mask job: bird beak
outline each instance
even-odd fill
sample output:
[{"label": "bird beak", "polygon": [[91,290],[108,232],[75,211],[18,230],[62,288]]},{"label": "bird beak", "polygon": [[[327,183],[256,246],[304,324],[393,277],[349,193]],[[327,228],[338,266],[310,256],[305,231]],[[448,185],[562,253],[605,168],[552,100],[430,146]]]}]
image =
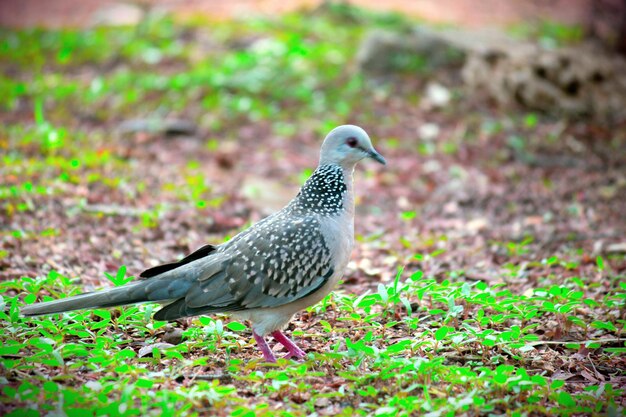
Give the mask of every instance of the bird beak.
[{"label": "bird beak", "polygon": [[386,161],[384,157],[382,155],[372,148],[368,153],[369,157],[374,160],[382,164],[382,165],[386,165]]}]

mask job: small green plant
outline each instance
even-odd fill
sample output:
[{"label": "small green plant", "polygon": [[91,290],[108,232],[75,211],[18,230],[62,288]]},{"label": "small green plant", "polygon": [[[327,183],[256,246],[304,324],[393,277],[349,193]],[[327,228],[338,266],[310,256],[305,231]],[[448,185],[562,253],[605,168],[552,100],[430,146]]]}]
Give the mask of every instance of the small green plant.
[{"label": "small green plant", "polygon": [[107,278],[116,286],[121,286],[126,284],[132,281],[135,278],[131,276],[127,277],[126,274],[127,269],[125,265],[120,266],[115,276],[106,272],[104,273]]}]

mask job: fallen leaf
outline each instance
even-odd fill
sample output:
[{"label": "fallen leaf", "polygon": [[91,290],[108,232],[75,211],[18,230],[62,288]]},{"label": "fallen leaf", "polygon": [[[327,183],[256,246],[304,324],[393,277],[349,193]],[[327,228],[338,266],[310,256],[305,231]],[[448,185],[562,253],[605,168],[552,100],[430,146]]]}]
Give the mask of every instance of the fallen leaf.
[{"label": "fallen leaf", "polygon": [[608,254],[622,253],[626,253],[626,242],[619,242],[621,243],[616,243],[608,245],[604,251]]},{"label": "fallen leaf", "polygon": [[157,342],[159,343],[156,343],[144,346],[140,349],[138,353],[138,357],[145,357],[152,356],[153,352],[155,348],[160,351],[165,350],[174,346],[173,344],[161,342]]}]

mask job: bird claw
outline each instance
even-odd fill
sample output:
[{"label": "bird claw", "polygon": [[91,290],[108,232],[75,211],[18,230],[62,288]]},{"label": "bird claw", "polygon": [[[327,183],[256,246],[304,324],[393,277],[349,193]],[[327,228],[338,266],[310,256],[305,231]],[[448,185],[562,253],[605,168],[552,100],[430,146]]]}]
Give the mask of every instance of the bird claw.
[{"label": "bird claw", "polygon": [[291,359],[297,361],[301,360],[303,358],[298,356],[297,356],[291,353],[288,353],[283,356],[284,359]]},{"label": "bird claw", "polygon": [[284,346],[289,352],[283,357],[287,358],[291,358],[302,359],[306,357],[306,353],[301,349],[291,340],[280,331],[276,331],[272,333],[273,338]]},{"label": "bird claw", "polygon": [[[288,353],[283,358],[289,359],[293,358],[297,360],[305,359],[306,353],[280,331],[274,331],[272,334],[276,341],[283,345],[287,349]],[[253,331],[254,338],[263,354],[265,361],[267,362],[276,363],[276,358],[269,346],[262,336]]]},{"label": "bird claw", "polygon": [[288,359],[293,359],[291,358],[298,360],[304,359],[306,357],[306,353],[300,349],[296,351],[289,350],[283,357],[283,358]]},{"label": "bird claw", "polygon": [[253,332],[253,335],[263,355],[266,362],[274,363],[276,362],[276,358],[272,351],[263,337],[259,335],[255,332]]}]

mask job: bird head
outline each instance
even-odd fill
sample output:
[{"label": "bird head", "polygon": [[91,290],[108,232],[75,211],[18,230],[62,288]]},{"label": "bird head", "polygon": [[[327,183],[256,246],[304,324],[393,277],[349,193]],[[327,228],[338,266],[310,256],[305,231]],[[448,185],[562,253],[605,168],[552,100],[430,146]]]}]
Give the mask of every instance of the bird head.
[{"label": "bird head", "polygon": [[320,159],[320,164],[334,164],[339,165],[345,168],[351,168],[362,159],[370,158],[384,165],[386,162],[383,156],[375,150],[367,133],[360,127],[353,125],[342,125],[332,130],[326,137],[322,145]]}]

